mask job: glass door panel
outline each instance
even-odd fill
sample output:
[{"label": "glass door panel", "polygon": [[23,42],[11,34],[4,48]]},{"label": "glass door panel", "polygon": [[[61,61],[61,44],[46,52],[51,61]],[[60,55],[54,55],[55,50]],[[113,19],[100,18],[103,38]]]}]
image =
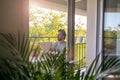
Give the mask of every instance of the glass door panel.
[{"label": "glass door panel", "polygon": [[103,39],[104,43],[103,41],[104,48],[104,52],[105,54],[114,55],[112,56],[120,55],[120,0],[105,0],[104,9],[104,41]]}]

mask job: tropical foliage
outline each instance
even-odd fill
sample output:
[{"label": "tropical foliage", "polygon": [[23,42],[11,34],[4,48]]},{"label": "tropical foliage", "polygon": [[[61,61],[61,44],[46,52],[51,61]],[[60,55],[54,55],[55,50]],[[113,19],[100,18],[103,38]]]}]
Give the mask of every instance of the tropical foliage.
[{"label": "tropical foliage", "polygon": [[60,12],[46,9],[38,8],[40,9],[30,9],[30,36],[56,36],[56,34],[57,30],[61,29],[65,29],[65,28],[67,24],[67,18],[65,13],[64,12]]},{"label": "tropical foliage", "polygon": [[[119,69],[118,68],[120,65],[120,58],[118,57],[110,57],[109,55],[103,56],[102,56],[100,52],[93,61],[90,66],[86,72],[87,73],[83,73],[81,77],[82,79],[83,80],[101,80],[103,78],[107,78],[107,76],[111,75],[112,71],[114,71],[114,75],[118,75],[119,77],[120,72],[119,72],[113,69],[117,68],[118,71]],[[118,73],[115,73],[116,72]]]},{"label": "tropical foliage", "polygon": [[[20,35],[19,33],[17,37],[15,37],[15,35],[8,34],[4,34],[0,33],[0,53],[1,51],[0,58],[0,76],[1,80],[80,80],[78,79],[85,80],[94,80],[97,78],[99,78],[99,75],[103,69],[103,73],[106,73],[109,75],[111,72],[111,70],[115,69],[119,70],[120,62],[120,58],[118,57],[111,57],[107,56],[103,57],[102,61],[98,61],[101,59],[101,54],[97,55],[93,62],[92,62],[90,66],[85,72],[81,72],[81,69],[77,68],[76,69],[77,71],[75,72],[74,67],[75,67],[74,63],[70,63],[65,60],[65,49],[62,54],[56,54],[48,53],[40,54],[40,50],[38,46],[34,52],[35,56],[31,55],[33,47],[34,47],[35,41],[32,43],[32,47],[28,46],[31,44],[29,39],[27,35]],[[114,71],[114,74],[116,74],[115,72],[117,71]],[[119,71],[117,74],[118,75],[119,75]],[[108,70],[105,72],[104,71]],[[106,74],[105,76],[107,76]],[[102,76],[103,78],[103,75]]]},{"label": "tropical foliage", "polygon": [[2,51],[2,53],[0,55],[1,58],[0,59],[1,63],[0,68],[0,76],[2,80],[74,80],[74,79],[78,80],[79,76],[77,79],[76,74],[74,77],[73,64],[70,63],[65,61],[65,49],[62,54],[56,54],[40,53],[40,50],[38,46],[34,52],[34,56],[32,55],[31,54],[33,50],[32,49],[34,48],[35,40],[30,48],[29,44],[30,45],[31,44],[29,39],[27,35],[21,35],[23,36],[18,35],[17,39],[15,36],[16,35],[6,34],[2,34],[1,32],[0,36],[1,40],[0,38],[0,51]]},{"label": "tropical foliage", "polygon": [[[53,36],[55,37],[57,33],[58,29],[64,29],[67,33],[67,14],[65,12],[52,10],[47,9],[43,8],[38,8],[34,9],[36,8],[32,9],[31,7],[30,12],[30,20],[29,18],[30,22],[30,37],[34,37],[38,36],[36,37],[40,36],[38,37],[42,36],[53,37]],[[83,27],[85,27],[85,23],[81,18],[80,16],[76,15],[77,20],[76,18],[75,21],[76,19],[75,24],[75,36],[86,36],[86,29]]]}]

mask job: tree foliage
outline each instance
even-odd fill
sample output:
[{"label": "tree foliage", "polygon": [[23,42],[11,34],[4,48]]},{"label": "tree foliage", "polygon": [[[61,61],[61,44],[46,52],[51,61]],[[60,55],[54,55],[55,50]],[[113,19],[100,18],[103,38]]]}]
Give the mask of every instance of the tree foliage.
[{"label": "tree foliage", "polygon": [[30,36],[56,36],[56,31],[57,33],[58,29],[65,29],[67,24],[66,21],[67,23],[66,18],[66,14],[64,12],[60,12],[46,9],[39,8],[41,9],[33,9],[35,10],[31,9],[30,12]]},{"label": "tree foliage", "polygon": [[[33,9],[31,7],[30,12],[30,37],[33,36],[50,36],[48,37],[52,36],[56,36],[56,34],[59,28],[60,29],[64,29],[67,33],[67,14],[64,12],[51,10],[43,8]],[[87,29],[83,28],[85,24],[84,23],[81,17],[78,18],[78,14],[76,17],[77,17],[75,20],[75,36],[86,36],[86,30]]]},{"label": "tree foliage", "polygon": [[117,36],[118,33],[117,30],[113,30],[107,29],[104,31],[104,51],[107,53],[111,53],[115,52],[116,48],[116,44]]}]

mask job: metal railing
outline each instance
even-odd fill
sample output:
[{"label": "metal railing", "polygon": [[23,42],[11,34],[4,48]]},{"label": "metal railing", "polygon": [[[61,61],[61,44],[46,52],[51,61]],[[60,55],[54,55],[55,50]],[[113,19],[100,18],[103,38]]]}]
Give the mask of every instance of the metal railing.
[{"label": "metal railing", "polygon": [[43,36],[39,37],[28,37],[32,40],[36,39],[36,41],[43,42],[52,42],[57,40],[57,37],[50,37]]},{"label": "metal railing", "polygon": [[85,67],[86,65],[86,43],[76,43],[75,48],[75,60],[79,61],[77,63],[78,68],[79,67]]},{"label": "metal railing", "polygon": [[[79,67],[85,67],[86,65],[86,48],[85,37],[82,37],[82,39],[80,42],[79,39],[74,40],[76,41],[75,46],[75,56],[76,66]],[[47,37],[43,36],[45,37],[30,37],[29,36],[30,40],[34,40],[34,39],[38,42],[53,42],[57,41],[57,38],[55,37]]]}]

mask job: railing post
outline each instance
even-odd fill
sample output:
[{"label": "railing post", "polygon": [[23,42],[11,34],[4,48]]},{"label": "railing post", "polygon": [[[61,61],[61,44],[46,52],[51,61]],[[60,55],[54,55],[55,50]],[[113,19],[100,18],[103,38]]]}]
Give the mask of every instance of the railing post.
[{"label": "railing post", "polygon": [[48,37],[48,41],[50,42],[50,37]]}]

